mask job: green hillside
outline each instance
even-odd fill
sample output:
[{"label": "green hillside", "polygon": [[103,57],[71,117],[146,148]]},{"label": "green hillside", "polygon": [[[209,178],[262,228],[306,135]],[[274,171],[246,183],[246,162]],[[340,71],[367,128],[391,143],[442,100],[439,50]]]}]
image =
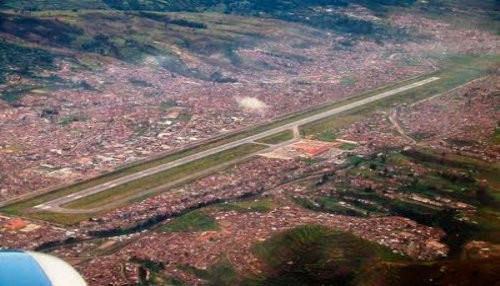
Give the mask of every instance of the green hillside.
[{"label": "green hillside", "polygon": [[229,12],[245,13],[258,11],[269,12],[280,10],[283,11],[317,5],[327,5],[344,6],[350,3],[360,4],[375,9],[379,9],[383,6],[391,5],[404,6],[413,4],[416,0],[406,0],[402,1],[386,0],[371,1],[363,0],[290,0],[286,1],[282,0],[247,0],[243,1],[229,0],[88,0],[82,1],[70,0],[66,1],[46,0],[37,1],[31,0],[7,0],[0,3],[0,8],[15,9],[38,10],[90,9],[106,9],[129,10],[181,11],[203,11],[209,9],[215,9],[220,11]]},{"label": "green hillside", "polygon": [[[11,75],[34,79],[34,85],[6,87],[0,96],[10,102],[15,101],[27,90],[55,83],[66,86],[75,84],[43,76],[43,71],[54,69],[59,59],[70,60],[75,68],[95,68],[105,56],[134,64],[141,63],[149,57],[153,57],[159,67],[180,75],[209,81],[234,82],[234,78],[225,76],[225,71],[231,73],[238,70],[260,70],[269,68],[263,64],[243,58],[237,51],[242,48],[254,47],[266,42],[278,42],[295,47],[312,45],[327,32],[345,36],[342,48],[350,49],[359,38],[373,40],[381,45],[387,42],[418,41],[418,36],[411,31],[393,26],[385,18],[385,12],[400,9],[437,16],[452,7],[473,9],[477,15],[485,15],[484,28],[491,31],[498,31],[499,21],[490,21],[491,17],[498,20],[498,8],[493,0],[479,2],[475,1],[435,0],[424,4],[413,0],[398,1],[390,0],[369,1],[365,0],[308,0],[248,0],[244,1],[226,0],[71,0],[65,1],[45,0],[0,0],[0,85]],[[326,9],[333,6],[344,7],[351,4],[359,4],[372,10],[379,18],[368,18]],[[279,51],[272,51],[273,56],[291,59],[300,63],[308,60],[299,51],[292,54]],[[450,12],[450,21],[463,21],[466,17],[457,18]],[[200,66],[210,67],[211,71],[199,70]]]},{"label": "green hillside", "polygon": [[82,1],[70,0],[66,1],[46,0],[39,1],[29,0],[6,0],[0,2],[0,9],[7,9],[21,11],[78,10],[84,9],[101,10],[123,10],[169,12],[214,12],[277,19],[305,24],[316,28],[327,29],[349,34],[367,36],[380,40],[388,38],[397,39],[405,36],[405,32],[385,25],[383,21],[371,21],[338,13],[333,13],[325,8],[338,7],[344,7],[355,4],[363,6],[383,18],[386,12],[399,8],[405,8],[433,15],[452,14],[459,10],[466,11],[470,9],[478,10],[490,19],[499,20],[498,15],[499,9],[497,1],[493,0],[479,1],[461,0],[439,0],[427,1],[405,0],[401,1],[391,0],[297,0],[247,0],[243,1],[229,0],[88,0]]},{"label": "green hillside", "polygon": [[377,245],[348,233],[341,232],[319,226],[312,225],[308,226],[301,226],[288,231],[276,234],[268,240],[254,245],[253,250],[254,254],[262,260],[265,264],[266,273],[260,277],[252,277],[241,284],[246,286],[255,285],[357,285],[357,280],[373,267],[379,265],[383,260],[392,261],[403,260],[404,257],[392,254],[388,249]]},{"label": "green hillside", "polygon": [[209,10],[230,13],[237,13],[244,14],[264,12],[269,13],[281,11],[286,12],[293,10],[314,6],[345,6],[351,4],[356,4],[364,6],[370,9],[380,11],[388,8],[397,6],[402,7],[408,7],[416,5],[425,6],[435,9],[446,9],[452,6],[464,6],[498,11],[498,1],[492,0],[475,1],[473,0],[433,0],[429,1],[403,0],[246,0],[242,1],[232,0],[85,0],[81,1],[75,0],[68,0],[64,1],[56,0],[5,0],[0,2],[0,9],[50,10],[93,9],[139,10],[170,11],[204,11]]},{"label": "green hillside", "polygon": [[[296,45],[314,45],[323,35],[318,31],[312,32],[307,27],[291,25],[273,20],[212,13],[195,14],[182,12],[165,13],[138,11],[84,10],[75,11],[69,10],[37,11],[25,12],[9,10],[0,13],[0,84],[5,83],[9,76],[13,76],[28,79],[33,83],[29,86],[14,84],[2,90],[0,97],[9,102],[14,102],[31,89],[43,88],[71,87],[74,83],[65,82],[60,78],[48,75],[47,71],[57,70],[56,64],[64,59],[76,69],[99,69],[102,64],[111,60],[118,60],[133,64],[147,64],[187,77],[216,82],[234,82],[235,79],[225,75],[241,69],[257,71],[270,68],[253,59],[244,57],[237,52],[239,48],[251,48],[266,42],[279,43],[289,47]],[[281,51],[273,51],[273,57],[282,57],[299,62],[310,60],[300,54]],[[85,83],[76,83],[78,87],[86,87]]]},{"label": "green hillside", "polygon": [[[237,68],[244,67],[248,69],[257,66],[252,63],[246,63],[235,51],[242,47],[251,47],[263,41],[293,41],[305,44],[314,42],[314,37],[321,37],[321,33],[308,31],[297,26],[289,26],[272,20],[228,15],[217,13],[190,14],[185,12],[167,13],[144,11],[89,10],[63,10],[75,7],[85,7],[110,8],[109,3],[94,1],[26,1],[15,2],[5,1],[2,7],[27,7],[45,10],[39,11],[5,10],[0,13],[0,33],[9,37],[0,37],[0,55],[25,54],[24,57],[0,57],[2,68],[0,72],[0,81],[10,74],[19,73],[23,76],[29,76],[42,70],[52,68],[54,60],[60,58],[70,58],[86,67],[87,62],[80,60],[88,55],[111,57],[133,63],[139,63],[149,56],[161,57],[159,65],[175,73],[204,80],[227,80],[219,75],[213,77],[189,66],[185,59],[204,61],[208,57],[215,54],[222,54],[219,61],[211,59],[209,65],[223,69],[227,68],[227,63]],[[362,20],[341,14],[335,16],[299,17],[300,19],[293,19],[285,15],[278,17],[336,31],[362,37],[405,39],[406,33],[387,24]],[[304,58],[300,55],[283,55],[300,61]],[[160,1],[163,6],[151,0],[160,8],[166,9],[167,1]],[[188,3],[183,1],[171,1],[177,3]],[[45,8],[56,9],[48,12]]]}]

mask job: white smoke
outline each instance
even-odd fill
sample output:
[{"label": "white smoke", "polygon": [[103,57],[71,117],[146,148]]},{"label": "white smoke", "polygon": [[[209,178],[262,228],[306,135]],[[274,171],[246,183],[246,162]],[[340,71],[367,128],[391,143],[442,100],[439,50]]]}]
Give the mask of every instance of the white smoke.
[{"label": "white smoke", "polygon": [[269,106],[264,102],[257,98],[253,97],[247,97],[239,97],[236,99],[240,107],[244,110],[249,112],[264,113]]}]

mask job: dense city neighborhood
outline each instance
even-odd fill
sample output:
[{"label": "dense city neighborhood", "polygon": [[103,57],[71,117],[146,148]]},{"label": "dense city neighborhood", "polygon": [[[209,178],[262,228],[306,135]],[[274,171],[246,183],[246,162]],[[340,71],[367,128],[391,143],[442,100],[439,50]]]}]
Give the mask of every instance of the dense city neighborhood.
[{"label": "dense city neighborhood", "polygon": [[[347,279],[346,285],[421,285],[476,285],[491,285],[500,255],[498,232],[500,152],[500,74],[498,20],[489,20],[490,13],[480,6],[469,9],[453,3],[442,18],[433,14],[449,8],[424,1],[378,10],[362,1],[337,1],[341,4],[305,6],[293,2],[294,10],[259,12],[253,5],[229,1],[201,12],[174,8],[153,12],[148,3],[136,10],[96,0],[101,8],[89,11],[84,0],[74,9],[37,10],[26,1],[0,3],[0,49],[17,45],[17,49],[43,63],[52,54],[55,60],[32,71],[0,55],[0,128],[0,249],[40,251],[60,258],[72,265],[90,285],[331,285],[331,279]],[[343,26],[344,21],[371,32],[359,35]],[[44,29],[55,34],[49,41],[40,35]],[[142,55],[132,60],[134,46],[140,46]],[[319,23],[335,18],[334,28]]]}]

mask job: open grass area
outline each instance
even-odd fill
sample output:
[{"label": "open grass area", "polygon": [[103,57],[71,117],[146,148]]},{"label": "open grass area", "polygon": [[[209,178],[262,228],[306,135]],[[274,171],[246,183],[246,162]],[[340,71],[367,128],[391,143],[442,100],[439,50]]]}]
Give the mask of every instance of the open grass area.
[{"label": "open grass area", "polygon": [[56,189],[50,192],[21,201],[14,204],[22,206],[23,208],[30,207],[64,196],[74,193],[100,185],[125,176],[129,175],[155,167],[177,160],[220,145],[223,144],[209,143],[208,144],[195,146],[178,152],[146,161],[142,161],[123,166],[111,172],[106,173],[98,177],[80,182]]},{"label": "open grass area", "polygon": [[317,139],[322,140],[329,141],[324,134],[335,134],[338,129],[342,127],[359,121],[372,115],[375,111],[386,110],[395,104],[408,104],[442,93],[487,74],[492,66],[500,62],[500,57],[496,55],[485,55],[481,56],[450,56],[440,59],[446,62],[446,66],[441,70],[432,75],[440,78],[440,80],[395,95],[370,104],[341,113],[312,123],[301,126],[301,133],[307,136],[314,135]]},{"label": "open grass area", "polygon": [[491,136],[491,141],[496,145],[500,145],[500,126],[497,126],[494,131],[492,135]]},{"label": "open grass area", "polygon": [[199,172],[216,166],[220,164],[234,160],[254,153],[266,148],[262,146],[254,144],[246,144],[224,151],[220,152],[192,162],[136,180],[96,194],[88,196],[64,205],[65,208],[82,209],[94,208],[104,206],[117,200],[123,199],[144,190],[148,190],[160,186],[182,179],[187,178]]},{"label": "open grass area", "polygon": [[343,150],[355,150],[358,146],[358,145],[350,143],[343,143],[339,148]]},{"label": "open grass area", "polygon": [[31,218],[47,221],[64,226],[74,225],[80,222],[97,216],[102,213],[95,212],[97,213],[74,214],[66,214],[50,212],[34,212],[32,213],[26,212],[21,215]]},{"label": "open grass area", "polygon": [[[103,192],[92,195],[70,203],[65,207],[76,208],[91,208],[103,206],[111,202],[131,196],[141,191],[156,187],[176,180],[183,179],[197,172],[249,155],[265,148],[264,146],[253,144],[247,144],[212,155],[193,162],[189,163],[122,185],[116,187]],[[72,224],[87,218],[92,217],[96,213],[80,214],[64,214],[45,212],[27,212],[28,209],[35,206],[75,192],[68,192],[68,188],[61,191],[57,191],[41,195],[34,198],[19,202],[8,206],[1,209],[2,212],[18,215],[26,215],[35,218],[48,220],[63,224]],[[144,200],[147,196],[142,197]],[[155,193],[147,195],[150,196]]]},{"label": "open grass area", "polygon": [[216,264],[212,265],[206,269],[200,269],[195,267],[191,265],[178,265],[178,268],[184,271],[192,274],[199,278],[209,282],[208,286],[209,285],[225,286],[234,285],[238,285],[238,273],[224,253]]},{"label": "open grass area", "polygon": [[276,144],[282,143],[293,139],[293,132],[290,130],[286,130],[279,133],[257,140],[256,142],[260,143],[269,144],[273,145]]},{"label": "open grass area", "polygon": [[176,232],[192,232],[199,231],[218,230],[218,226],[216,221],[211,217],[205,214],[201,210],[196,210],[181,216],[161,227],[159,231],[167,233]]},{"label": "open grass area", "polygon": [[225,203],[217,205],[216,209],[220,211],[235,211],[240,213],[251,212],[258,212],[263,213],[268,212],[272,210],[276,207],[272,201],[268,199],[263,199],[259,200],[253,200],[243,201],[231,203]]},{"label": "open grass area", "polygon": [[325,131],[318,134],[317,133],[316,139],[317,139],[321,141],[329,142],[333,142],[337,139],[337,135],[333,132]]}]

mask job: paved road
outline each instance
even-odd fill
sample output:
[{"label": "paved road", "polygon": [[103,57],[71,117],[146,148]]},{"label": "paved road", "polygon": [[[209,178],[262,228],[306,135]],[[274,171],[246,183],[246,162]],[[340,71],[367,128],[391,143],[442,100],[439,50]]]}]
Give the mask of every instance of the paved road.
[{"label": "paved road", "polygon": [[337,114],[346,111],[377,101],[394,95],[411,89],[431,83],[439,79],[438,77],[430,77],[430,78],[420,81],[398,88],[369,97],[355,102],[301,119],[248,137],[193,154],[171,162],[139,172],[119,178],[115,180],[75,193],[35,206],[35,209],[40,210],[58,212],[67,212],[74,213],[75,211],[84,212],[89,212],[89,210],[71,210],[63,208],[60,206],[79,199],[88,196],[105,191],[117,186],[182,165],[233,148],[246,144],[251,143],[255,141],[286,130],[292,129],[296,135],[299,126],[323,119]]}]

